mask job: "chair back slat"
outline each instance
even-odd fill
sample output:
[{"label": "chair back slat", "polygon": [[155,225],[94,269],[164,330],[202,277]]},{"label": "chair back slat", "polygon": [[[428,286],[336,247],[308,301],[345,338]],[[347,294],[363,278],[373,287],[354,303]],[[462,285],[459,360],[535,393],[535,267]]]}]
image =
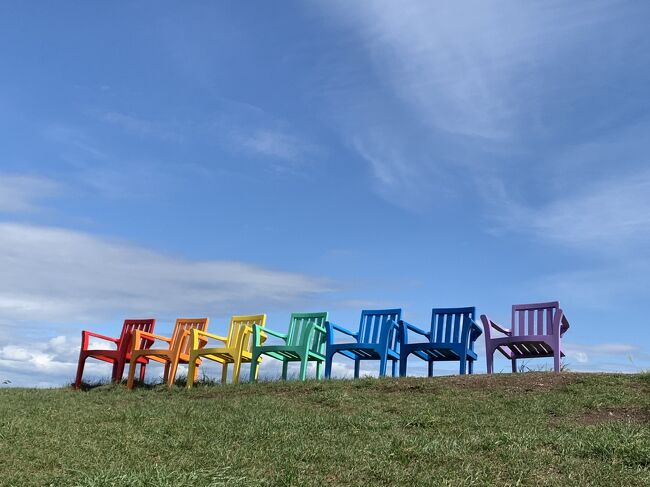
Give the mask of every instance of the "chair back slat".
[{"label": "chair back slat", "polygon": [[[292,313],[288,333],[287,346],[298,346],[303,344],[310,338],[309,336],[314,325],[324,327],[328,316],[328,312],[319,312],[315,313]],[[323,347],[325,343],[325,334],[321,332],[312,334],[311,342],[308,349],[317,353],[323,353]]]},{"label": "chair back slat", "polygon": [[516,336],[553,335],[554,318],[559,309],[559,302],[554,302],[525,304],[515,305],[512,306],[512,334]]},{"label": "chair back slat", "polygon": [[130,351],[132,348],[132,336],[134,331],[141,330],[146,332],[153,333],[155,328],[155,319],[151,318],[152,319],[126,319],[123,324],[122,330],[118,340],[117,349],[123,351]]},{"label": "chair back slat", "polygon": [[[361,316],[359,331],[359,342],[366,343],[377,344],[381,336],[381,331],[387,321],[392,320],[398,322],[401,318],[401,309],[388,309],[384,310],[363,310]],[[389,338],[389,345],[390,347],[397,338],[397,335],[393,329]]]},{"label": "chair back slat", "polygon": [[182,355],[189,355],[190,341],[189,335],[185,335],[184,332],[195,328],[203,331],[207,331],[209,322],[209,318],[180,318],[176,320],[172,336],[171,347],[174,348],[178,347]]},{"label": "chair back slat", "polygon": [[464,308],[435,308],[432,310],[431,327],[431,338],[432,342],[439,343],[460,344],[465,336],[463,332],[464,328],[470,325],[470,320],[474,320],[475,314],[475,307],[466,307]]},{"label": "chair back slat", "polygon": [[266,323],[266,314],[261,314],[257,315],[252,315],[232,316],[227,337],[227,348],[236,347],[240,340],[244,340],[244,344],[242,350],[250,353],[252,349],[252,331],[253,325],[259,325],[264,327]]}]

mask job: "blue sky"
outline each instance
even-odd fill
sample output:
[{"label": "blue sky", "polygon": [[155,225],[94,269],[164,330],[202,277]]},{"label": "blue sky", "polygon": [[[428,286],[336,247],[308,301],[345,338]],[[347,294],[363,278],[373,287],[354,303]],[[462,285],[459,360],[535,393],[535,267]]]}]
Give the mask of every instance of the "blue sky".
[{"label": "blue sky", "polygon": [[[650,42],[646,27],[650,6],[642,2],[389,2],[140,2],[116,3],[17,2],[0,5],[0,380],[16,385],[60,385],[73,377],[81,328],[116,334],[124,317],[156,316],[160,333],[169,331],[176,316],[210,316],[212,330],[223,331],[229,315],[267,312],[270,326],[284,330],[291,311],[328,310],[332,319],[355,329],[362,307],[403,307],[406,319],[426,327],[432,306],[472,306],[507,325],[512,304],[559,299],[573,327],[566,336],[567,361],[572,370],[634,371],[650,367],[650,341],[646,322],[650,269]],[[107,377],[108,368],[95,365],[88,373]],[[336,373],[348,375],[350,365],[340,362]],[[451,373],[456,366],[440,365],[436,373]],[[424,370],[413,360],[413,374]]]}]

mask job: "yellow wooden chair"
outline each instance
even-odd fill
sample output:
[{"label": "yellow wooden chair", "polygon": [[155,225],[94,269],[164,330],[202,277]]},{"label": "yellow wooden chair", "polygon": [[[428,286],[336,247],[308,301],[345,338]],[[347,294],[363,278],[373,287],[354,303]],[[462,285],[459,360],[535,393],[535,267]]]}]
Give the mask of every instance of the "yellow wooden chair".
[{"label": "yellow wooden chair", "polygon": [[[220,363],[222,367],[222,377],[221,382],[225,384],[227,379],[228,365],[232,363],[234,367],[232,378],[232,383],[238,383],[241,363],[250,363],[252,358],[252,332],[254,324],[264,328],[266,322],[266,313],[261,315],[239,316],[232,316],[227,337],[211,334],[199,329],[192,329],[191,334],[188,369],[187,387],[191,388],[197,377],[196,368],[201,359],[208,359]],[[222,342],[224,346],[216,347],[210,347],[201,342],[211,339]]]},{"label": "yellow wooden chair", "polygon": [[[168,337],[157,335],[140,330],[135,331],[133,337],[133,350],[131,355],[127,386],[129,390],[133,388],[136,365],[138,358],[143,357],[165,364],[164,379],[170,388],[174,383],[178,365],[188,363],[190,357],[189,353],[190,345],[190,331],[195,330],[204,332],[208,329],[209,318],[198,318],[194,319],[180,318],[176,320],[172,336]],[[167,348],[153,348],[141,349],[139,344],[158,341],[167,343]],[[196,347],[206,343],[206,339],[199,339]],[[198,373],[197,369],[193,366],[192,373]],[[188,379],[188,383],[193,381]]]}]

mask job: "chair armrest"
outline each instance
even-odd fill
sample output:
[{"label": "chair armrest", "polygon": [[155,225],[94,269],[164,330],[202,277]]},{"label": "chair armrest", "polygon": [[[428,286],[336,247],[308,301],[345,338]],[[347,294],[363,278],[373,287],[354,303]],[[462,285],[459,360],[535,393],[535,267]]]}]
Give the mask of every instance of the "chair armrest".
[{"label": "chair armrest", "polygon": [[171,338],[158,335],[148,332],[141,330],[135,330],[133,333],[133,350],[141,350],[140,346],[141,342],[149,345],[144,348],[149,348],[155,340],[166,342],[167,344],[171,344]]},{"label": "chair armrest", "polygon": [[560,336],[562,336],[570,327],[570,325],[566,316],[563,312],[562,316],[560,330]]},{"label": "chair armrest", "polygon": [[119,345],[119,339],[114,338],[103,335],[93,332],[84,330],[82,333],[82,350],[88,350],[89,338],[93,337],[110,342],[114,343],[115,345]]},{"label": "chair armrest", "polygon": [[471,320],[470,330],[469,337],[469,341],[472,342],[482,335],[483,331],[483,329],[473,320]]},{"label": "chair armrest", "polygon": [[222,342],[226,344],[228,339],[227,337],[221,336],[207,332],[207,331],[200,330],[195,328],[191,328],[191,333],[193,336],[195,335],[199,337],[203,337],[207,339],[214,339]]},{"label": "chair armrest", "polygon": [[255,324],[252,329],[253,335],[253,341],[254,345],[258,347],[263,345],[267,338],[266,334],[271,335],[281,339],[286,343],[288,338],[288,334],[281,333],[273,330],[265,326],[263,327],[257,324]]},{"label": "chair armrest", "polygon": [[[431,333],[430,332],[426,332],[420,328],[407,322],[404,320],[400,320],[400,324],[404,327],[404,331],[409,330],[410,330],[416,333],[429,339],[430,341],[431,337]],[[406,334],[405,332],[405,336],[406,338]]]},{"label": "chair armrest", "polygon": [[500,325],[494,321],[490,319],[487,315],[482,315],[485,317],[491,328],[493,328],[498,331],[510,337],[512,333],[511,330]]},{"label": "chair armrest", "polygon": [[352,332],[341,326],[329,321],[326,322],[326,327],[329,327],[331,331],[337,330],[338,331],[345,334],[355,338],[356,339],[358,339],[358,333],[356,333]]}]

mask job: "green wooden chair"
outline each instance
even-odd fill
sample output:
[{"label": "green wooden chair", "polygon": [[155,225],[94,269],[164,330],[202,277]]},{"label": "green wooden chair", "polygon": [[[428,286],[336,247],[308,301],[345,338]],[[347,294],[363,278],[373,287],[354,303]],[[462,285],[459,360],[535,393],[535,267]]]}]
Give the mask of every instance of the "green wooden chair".
[{"label": "green wooden chair", "polygon": [[[328,318],[327,312],[319,312],[317,313],[292,313],[289,328],[286,334],[280,333],[268,328],[255,325],[253,329],[253,343],[250,376],[251,382],[255,381],[257,376],[258,358],[262,355],[267,355],[283,362],[282,376],[283,380],[287,379],[288,362],[300,361],[300,380],[306,380],[307,365],[309,361],[315,361],[317,365],[316,373],[318,380],[322,378],[322,366],[325,360],[326,333],[325,324]],[[262,345],[262,341],[269,335],[282,339],[286,343],[278,345]]]}]

